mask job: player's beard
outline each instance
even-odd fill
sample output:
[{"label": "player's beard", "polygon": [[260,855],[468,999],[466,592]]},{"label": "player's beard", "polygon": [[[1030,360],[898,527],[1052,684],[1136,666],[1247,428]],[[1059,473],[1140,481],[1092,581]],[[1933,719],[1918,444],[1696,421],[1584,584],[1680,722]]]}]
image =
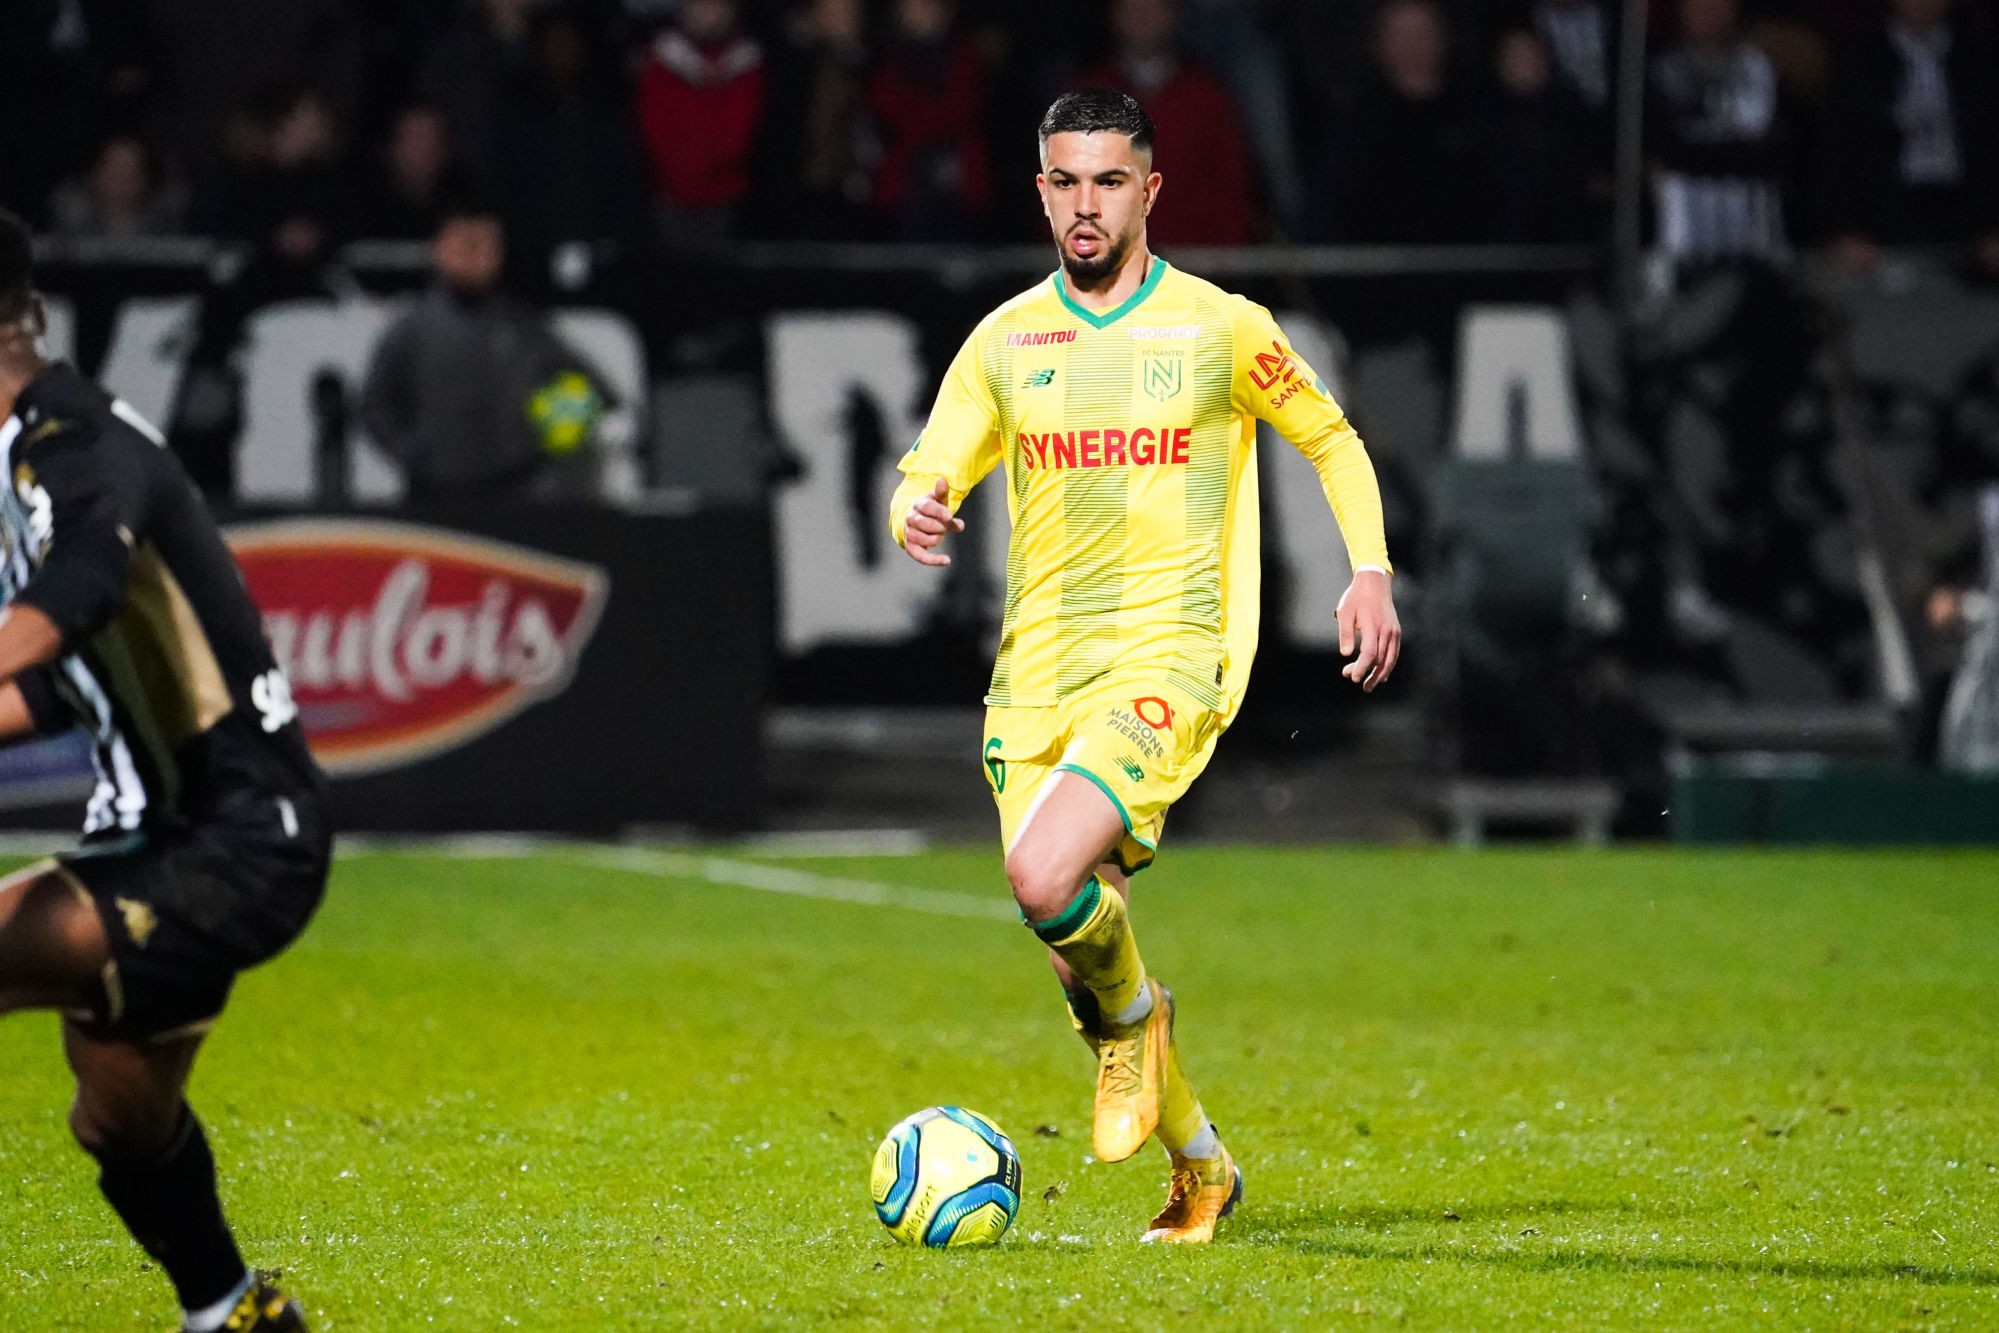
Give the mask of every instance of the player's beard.
[{"label": "player's beard", "polygon": [[1081,290],[1092,290],[1109,280],[1121,269],[1131,250],[1135,237],[1128,234],[1113,238],[1106,236],[1106,242],[1097,255],[1088,259],[1079,258],[1072,253],[1066,242],[1058,247],[1062,264],[1073,285]]}]

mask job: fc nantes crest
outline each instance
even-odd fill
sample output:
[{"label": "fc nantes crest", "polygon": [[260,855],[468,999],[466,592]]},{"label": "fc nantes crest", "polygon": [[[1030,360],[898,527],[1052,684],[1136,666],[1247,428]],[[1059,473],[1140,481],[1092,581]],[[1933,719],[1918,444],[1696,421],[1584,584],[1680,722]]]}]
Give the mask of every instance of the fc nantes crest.
[{"label": "fc nantes crest", "polygon": [[1148,351],[1142,356],[1143,376],[1143,387],[1146,394],[1162,402],[1174,398],[1183,390],[1184,351]]}]

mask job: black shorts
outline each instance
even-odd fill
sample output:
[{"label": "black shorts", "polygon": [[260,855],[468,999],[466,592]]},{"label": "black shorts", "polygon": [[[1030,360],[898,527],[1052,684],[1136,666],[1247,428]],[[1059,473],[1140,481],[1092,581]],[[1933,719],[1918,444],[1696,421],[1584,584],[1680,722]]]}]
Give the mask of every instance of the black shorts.
[{"label": "black shorts", "polygon": [[301,933],[323,896],[330,862],[331,838],[320,797],[259,795],[245,798],[201,823],[91,844],[59,859],[61,865],[92,899],[104,924],[112,951],[101,1000],[91,1011],[70,1015],[86,1032],[99,1037],[144,1040],[203,1030],[221,1013],[237,973],[276,956]]}]

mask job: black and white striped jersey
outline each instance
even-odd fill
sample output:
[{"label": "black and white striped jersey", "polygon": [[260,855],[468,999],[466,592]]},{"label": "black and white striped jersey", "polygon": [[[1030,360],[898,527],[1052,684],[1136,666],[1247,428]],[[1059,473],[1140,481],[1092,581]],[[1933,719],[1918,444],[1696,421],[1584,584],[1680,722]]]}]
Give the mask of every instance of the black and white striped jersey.
[{"label": "black and white striped jersey", "polygon": [[1654,184],[1659,249],[1674,261],[1690,263],[1742,259],[1777,262],[1790,253],[1784,203],[1784,173],[1791,126],[1775,65],[1759,50],[1745,41],[1714,58],[1680,46],[1653,62],[1646,144],[1658,161]]},{"label": "black and white striped jersey", "polygon": [[98,781],[86,818],[85,836],[143,831],[168,821],[194,822],[246,796],[317,792],[324,784],[301,731],[286,679],[273,657],[242,577],[200,495],[156,430],[126,404],[103,393],[67,363],[54,363],[26,387],[0,431],[0,459],[9,483],[0,494],[0,581],[9,604],[34,606],[49,616],[62,635],[63,656],[17,679],[40,732],[80,725],[93,740]]}]

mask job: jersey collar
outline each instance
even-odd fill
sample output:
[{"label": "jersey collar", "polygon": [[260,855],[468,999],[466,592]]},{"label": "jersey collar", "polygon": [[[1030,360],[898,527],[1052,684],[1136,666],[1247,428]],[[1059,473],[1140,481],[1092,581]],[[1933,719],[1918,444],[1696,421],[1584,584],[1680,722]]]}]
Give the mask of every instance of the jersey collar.
[{"label": "jersey collar", "polygon": [[1095,328],[1100,329],[1108,327],[1133,311],[1146,301],[1160,283],[1168,267],[1167,263],[1161,256],[1153,255],[1149,272],[1139,289],[1125,302],[1115,309],[1106,313],[1093,312],[1078,304],[1071,296],[1060,269],[1052,276],[1053,285],[1063,305],[1073,314]]}]

